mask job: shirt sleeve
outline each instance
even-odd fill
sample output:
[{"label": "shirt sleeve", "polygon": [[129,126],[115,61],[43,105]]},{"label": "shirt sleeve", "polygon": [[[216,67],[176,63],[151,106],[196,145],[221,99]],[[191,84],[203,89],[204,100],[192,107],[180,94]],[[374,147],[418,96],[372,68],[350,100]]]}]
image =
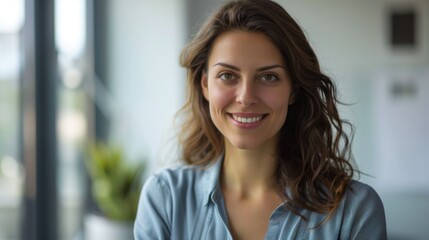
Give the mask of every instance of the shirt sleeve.
[{"label": "shirt sleeve", "polygon": [[354,194],[351,194],[352,199],[351,201],[352,203],[349,210],[354,214],[350,214],[351,218],[351,228],[350,235],[348,239],[353,239],[357,240],[362,239],[371,239],[382,240],[387,239],[386,223],[385,216],[384,207],[380,198],[374,189],[366,185],[365,184],[363,188],[353,189]]},{"label": "shirt sleeve", "polygon": [[137,240],[144,240],[148,239],[159,240],[170,239],[171,225],[171,218],[169,213],[171,209],[172,204],[170,191],[167,185],[157,176],[152,176],[146,180],[141,193],[139,203],[138,210],[134,226],[134,238]]}]

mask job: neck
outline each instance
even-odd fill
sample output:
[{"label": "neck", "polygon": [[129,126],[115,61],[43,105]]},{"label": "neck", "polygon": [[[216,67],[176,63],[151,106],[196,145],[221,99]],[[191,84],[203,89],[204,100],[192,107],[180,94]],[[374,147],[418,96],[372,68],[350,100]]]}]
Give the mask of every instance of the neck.
[{"label": "neck", "polygon": [[276,190],[275,179],[275,173],[277,165],[277,160],[275,148],[263,149],[239,149],[227,143],[225,149],[225,157],[222,168],[221,180],[222,188],[227,191],[232,191],[240,195],[245,196]]}]

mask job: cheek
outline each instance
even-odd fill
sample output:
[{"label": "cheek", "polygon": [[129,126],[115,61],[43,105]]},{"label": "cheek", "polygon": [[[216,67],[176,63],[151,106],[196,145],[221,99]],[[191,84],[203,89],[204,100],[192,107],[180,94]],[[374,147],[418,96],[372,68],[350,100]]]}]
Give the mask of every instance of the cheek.
[{"label": "cheek", "polygon": [[275,110],[280,110],[287,111],[289,104],[289,91],[280,91],[272,92],[273,91],[264,93],[264,103],[272,109]]},{"label": "cheek", "polygon": [[216,111],[221,111],[230,104],[233,99],[233,92],[230,88],[229,90],[220,88],[221,87],[213,86],[209,86],[210,91],[209,89],[210,97],[209,95],[211,109],[215,110]]}]

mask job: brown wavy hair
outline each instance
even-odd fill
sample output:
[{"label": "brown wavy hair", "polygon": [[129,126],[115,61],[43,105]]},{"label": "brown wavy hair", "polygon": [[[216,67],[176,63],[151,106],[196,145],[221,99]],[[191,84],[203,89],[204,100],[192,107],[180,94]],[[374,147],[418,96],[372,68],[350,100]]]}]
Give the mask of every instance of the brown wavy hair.
[{"label": "brown wavy hair", "polygon": [[204,23],[195,37],[183,50],[180,57],[180,64],[187,69],[188,93],[187,101],[179,113],[185,116],[179,137],[184,161],[189,164],[211,164],[224,152],[224,137],[217,129],[210,118],[208,102],[204,99],[200,83],[202,74],[207,68],[208,55],[215,39],[223,32],[235,30],[239,30],[264,33],[277,46],[285,60],[290,77],[295,101],[289,108],[287,118],[281,130],[277,148],[278,156],[278,165],[276,175],[276,182],[280,188],[289,190],[285,196],[291,208],[299,207],[314,211],[331,215],[339,204],[355,171],[349,161],[351,149],[348,129],[351,137],[353,128],[350,123],[340,118],[336,105],[340,103],[337,97],[336,88],[332,80],[321,72],[317,58],[300,26],[279,4],[266,0],[238,0],[227,2]]}]

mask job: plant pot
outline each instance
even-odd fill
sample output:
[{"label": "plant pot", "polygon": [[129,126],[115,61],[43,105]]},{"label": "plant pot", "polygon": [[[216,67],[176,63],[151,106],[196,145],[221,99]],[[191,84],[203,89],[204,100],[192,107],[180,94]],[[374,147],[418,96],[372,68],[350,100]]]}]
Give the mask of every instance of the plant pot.
[{"label": "plant pot", "polygon": [[105,217],[92,214],[88,214],[85,218],[84,222],[85,228],[85,240],[133,240],[133,223],[129,222],[124,222],[112,220]]}]

